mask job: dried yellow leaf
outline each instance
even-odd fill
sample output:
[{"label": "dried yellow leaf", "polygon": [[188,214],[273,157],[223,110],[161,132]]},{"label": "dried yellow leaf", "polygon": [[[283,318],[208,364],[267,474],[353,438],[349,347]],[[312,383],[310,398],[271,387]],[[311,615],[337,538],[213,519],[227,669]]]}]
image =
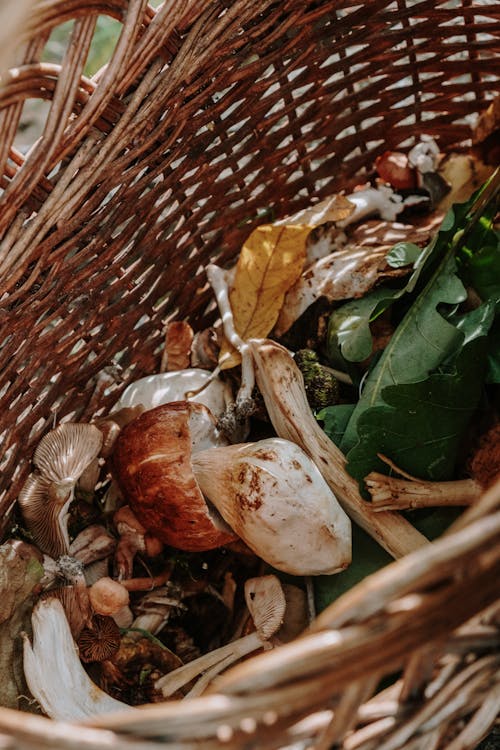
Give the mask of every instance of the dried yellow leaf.
[{"label": "dried yellow leaf", "polygon": [[[230,301],[236,331],[243,340],[266,337],[276,322],[287,291],[300,277],[306,257],[306,241],[312,227],[308,225],[263,225],[256,228],[246,241],[240,253],[236,268],[234,282],[230,294]],[[221,368],[225,369],[236,366],[241,361],[239,353],[224,340],[220,356]]]}]

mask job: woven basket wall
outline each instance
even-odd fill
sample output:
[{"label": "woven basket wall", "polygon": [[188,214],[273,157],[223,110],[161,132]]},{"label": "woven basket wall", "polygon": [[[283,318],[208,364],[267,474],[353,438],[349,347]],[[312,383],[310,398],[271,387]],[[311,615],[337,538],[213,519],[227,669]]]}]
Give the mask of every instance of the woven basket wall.
[{"label": "woven basket wall", "polygon": [[[235,258],[244,239],[263,216],[281,217],[360,180],[384,149],[411,146],[423,132],[434,136],[443,149],[467,144],[475,117],[500,90],[499,3],[490,1],[371,0],[363,4],[349,0],[166,0],[157,13],[142,0],[34,0],[9,52],[10,71],[2,75],[0,97],[0,519],[6,520],[28,471],[32,451],[42,435],[61,419],[86,419],[109,410],[128,381],[158,370],[166,320],[187,318],[196,329],[214,321],[215,311],[203,268],[209,260],[223,265]],[[0,711],[0,730],[14,747],[111,747],[158,748],[281,747],[303,739],[321,749],[340,743],[348,750],[424,750],[474,748],[494,721],[500,704],[498,676],[498,615],[491,607],[498,594],[499,491],[493,489],[463,528],[381,572],[328,609],[305,638],[234,669],[223,693],[151,710],[144,718],[99,722],[112,730],[77,728],[5,710]],[[108,65],[90,79],[83,74],[100,15],[109,15],[121,23],[121,33]],[[32,144],[22,140],[19,125],[31,99],[48,102],[41,136]],[[51,33],[64,23],[68,27],[66,52],[58,63],[49,57]],[[370,702],[381,676],[405,668],[402,682]],[[124,739],[124,731],[153,739]],[[462,625],[489,606],[488,614]],[[162,710],[161,729],[153,722]]]}]

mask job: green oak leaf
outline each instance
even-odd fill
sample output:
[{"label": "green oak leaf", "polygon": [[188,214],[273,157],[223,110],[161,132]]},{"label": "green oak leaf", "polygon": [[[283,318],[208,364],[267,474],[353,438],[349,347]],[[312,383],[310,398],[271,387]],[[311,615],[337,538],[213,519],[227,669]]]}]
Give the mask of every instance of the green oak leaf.
[{"label": "green oak leaf", "polygon": [[331,406],[325,407],[316,414],[317,420],[324,423],[322,427],[325,432],[335,445],[339,446],[349,420],[355,407],[355,404],[339,404]]},{"label": "green oak leaf", "polygon": [[447,370],[434,373],[425,380],[410,384],[387,386],[382,393],[384,404],[365,410],[358,420],[358,442],[347,454],[347,468],[350,474],[361,481],[373,470],[387,472],[387,466],[377,457],[379,453],[387,456],[400,468],[423,479],[442,481],[453,477],[458,451],[463,435],[480,400],[486,366],[487,338],[482,336],[470,342],[460,353],[453,364],[448,365]]}]

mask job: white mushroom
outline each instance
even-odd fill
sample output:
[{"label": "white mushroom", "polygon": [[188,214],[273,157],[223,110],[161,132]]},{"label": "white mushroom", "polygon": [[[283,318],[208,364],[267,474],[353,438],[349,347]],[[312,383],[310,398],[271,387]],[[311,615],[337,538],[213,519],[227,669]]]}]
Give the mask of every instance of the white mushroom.
[{"label": "white mushroom", "polygon": [[122,431],[117,441],[114,457],[115,476],[137,519],[165,543],[186,550],[207,550],[232,542],[237,534],[262,559],[281,570],[298,575],[329,573],[345,568],[351,561],[350,521],[340,507],[317,467],[301,448],[289,441],[277,438],[191,452],[190,412],[201,405],[176,401],[145,412]]},{"label": "white mushroom", "polygon": [[[206,405],[216,418],[224,413],[228,399],[227,385],[219,378],[202,369],[191,368],[184,370],[160,373],[144,377],[132,383],[125,389],[115,407],[116,410],[141,404],[148,410],[173,401],[189,400]],[[112,411],[110,418],[114,417]]]},{"label": "white mushroom", "polygon": [[294,443],[280,438],[271,438],[255,442],[202,451],[193,455],[191,461],[195,477],[203,493],[215,506],[228,524],[258,556],[279,570],[296,575],[330,574],[346,568],[351,560],[351,524],[317,467],[301,448]]},{"label": "white mushroom", "polygon": [[134,710],[127,705],[113,698],[101,690],[91,681],[81,663],[69,627],[62,605],[57,599],[39,600],[35,606],[32,617],[33,643],[24,635],[24,672],[29,689],[46,714],[53,719],[65,721],[80,721],[100,714],[113,712],[124,709]]}]

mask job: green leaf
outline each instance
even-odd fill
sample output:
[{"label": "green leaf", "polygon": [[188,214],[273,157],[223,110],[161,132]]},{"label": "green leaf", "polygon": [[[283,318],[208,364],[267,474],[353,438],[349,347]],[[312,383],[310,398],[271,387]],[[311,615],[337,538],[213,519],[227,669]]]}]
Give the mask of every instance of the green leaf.
[{"label": "green leaf", "polygon": [[498,235],[496,245],[491,244],[481,247],[469,259],[464,271],[464,277],[466,282],[477,291],[480,297],[484,300],[500,296],[500,235]]},{"label": "green leaf", "polygon": [[455,274],[456,266],[455,259],[450,250],[431,278],[427,285],[417,298],[395,331],[388,345],[366,381],[365,386],[345,433],[341,448],[345,453],[356,444],[358,436],[358,421],[366,409],[384,405],[382,391],[388,386],[417,382],[424,379],[459,347],[464,335],[438,312],[438,306],[458,304],[466,298],[466,292],[462,283]]},{"label": "green leaf", "polygon": [[415,244],[408,242],[399,242],[386,254],[386,263],[393,268],[398,268],[413,264],[417,261],[422,252],[422,248]]},{"label": "green leaf", "polygon": [[372,338],[369,324],[391,306],[393,302],[405,295],[413,295],[420,283],[438,259],[442,259],[447,251],[460,224],[464,222],[474,201],[475,195],[466,203],[453,206],[445,216],[439,230],[433,239],[423,250],[412,243],[399,243],[390,250],[386,258],[394,264],[405,265],[409,262],[413,262],[414,268],[407,282],[401,289],[378,289],[360,299],[349,302],[336,309],[330,317],[327,335],[327,356],[334,365],[339,365],[339,352],[345,361],[360,362],[367,358],[372,350]]},{"label": "green leaf", "polygon": [[316,414],[316,418],[320,421],[324,422],[323,429],[335,445],[339,446],[349,420],[355,407],[355,404],[339,404],[326,407]]},{"label": "green leaf", "polygon": [[464,339],[463,344],[464,346],[474,339],[488,334],[492,326],[499,305],[499,301],[494,299],[490,299],[475,309],[463,315],[455,315],[450,319],[459,331],[460,330],[464,335]]},{"label": "green leaf", "polygon": [[478,220],[458,253],[459,273],[466,284],[474,288],[483,300],[500,297],[500,233],[493,227],[498,208],[496,201],[492,201],[486,208],[479,221]]},{"label": "green leaf", "polygon": [[371,354],[372,348],[372,337],[370,329],[370,323],[389,306],[394,299],[402,294],[402,290],[378,289],[359,299],[353,300],[337,308],[330,316],[327,333],[327,356],[332,363],[337,362],[337,348],[346,360],[352,362],[361,362]]},{"label": "green leaf", "polygon": [[497,317],[493,324],[489,337],[489,347],[487,361],[487,372],[485,378],[485,382],[493,384],[500,384],[500,317]]},{"label": "green leaf", "polygon": [[433,374],[424,381],[411,384],[386,387],[382,393],[385,404],[364,411],[358,422],[359,441],[347,454],[347,468],[350,474],[361,481],[370,471],[377,470],[387,473],[387,468],[377,457],[378,452],[387,455],[400,468],[423,479],[442,481],[453,477],[459,447],[465,430],[479,402],[486,364],[487,338],[483,336],[470,342],[462,351],[449,371]]}]

